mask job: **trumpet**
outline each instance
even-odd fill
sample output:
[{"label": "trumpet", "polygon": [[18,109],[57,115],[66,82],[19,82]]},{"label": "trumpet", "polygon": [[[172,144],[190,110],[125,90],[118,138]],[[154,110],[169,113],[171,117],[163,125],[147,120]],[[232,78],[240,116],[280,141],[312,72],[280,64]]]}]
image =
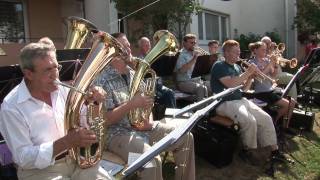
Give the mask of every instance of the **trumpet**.
[{"label": "trumpet", "polygon": [[290,59],[286,59],[281,56],[271,56],[270,59],[275,61],[275,63],[280,65],[282,67],[289,66],[291,68],[295,68],[298,64],[298,60],[296,58],[292,58],[290,61]]},{"label": "trumpet", "polygon": [[[265,74],[259,70],[255,73],[257,73],[257,77],[256,75],[255,80],[259,81],[261,83],[263,82],[261,81],[268,80],[274,84],[276,85],[276,80],[275,80],[269,76]],[[243,69],[247,69],[250,65],[250,63],[246,61],[248,60],[239,58],[240,65]]]},{"label": "trumpet", "polygon": [[277,45],[278,44],[274,44],[274,47],[270,55],[270,59],[274,61],[275,63],[281,65],[279,66],[284,67],[288,65],[291,68],[295,68],[298,64],[298,60],[296,58],[292,58],[291,60],[283,58],[282,55],[286,48],[284,43],[280,43]]}]

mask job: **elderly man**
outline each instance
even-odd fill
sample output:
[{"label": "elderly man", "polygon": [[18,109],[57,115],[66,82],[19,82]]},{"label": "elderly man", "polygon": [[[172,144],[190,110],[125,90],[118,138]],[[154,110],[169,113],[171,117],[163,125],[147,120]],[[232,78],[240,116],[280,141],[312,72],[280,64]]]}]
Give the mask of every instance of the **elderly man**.
[{"label": "elderly man", "polygon": [[[68,89],[57,85],[55,83],[59,76],[59,66],[56,57],[54,45],[42,42],[29,44],[21,50],[20,59],[20,66],[24,76],[23,80],[6,96],[1,106],[0,121],[0,130],[13,156],[14,161],[18,167],[18,178],[23,180],[64,179],[84,180],[91,179],[113,179],[98,165],[85,169],[81,169],[73,159],[72,161],[68,154],[68,149],[72,148],[89,146],[97,142],[96,134],[90,130],[83,128],[74,129],[66,133],[65,128],[64,115]],[[96,89],[92,89],[94,99],[102,101],[104,96]]]}]

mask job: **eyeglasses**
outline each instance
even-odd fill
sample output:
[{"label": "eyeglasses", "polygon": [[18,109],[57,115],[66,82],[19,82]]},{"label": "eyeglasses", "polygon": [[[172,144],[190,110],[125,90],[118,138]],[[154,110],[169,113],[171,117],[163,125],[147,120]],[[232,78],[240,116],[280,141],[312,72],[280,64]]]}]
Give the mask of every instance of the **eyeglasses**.
[{"label": "eyeglasses", "polygon": [[189,43],[194,45],[195,43],[196,45],[196,41],[189,41]]},{"label": "eyeglasses", "polygon": [[56,73],[58,71],[59,73],[62,68],[62,65],[58,64],[57,66],[52,68],[48,68],[40,73],[42,73],[42,74],[46,76],[50,76],[52,73]]}]

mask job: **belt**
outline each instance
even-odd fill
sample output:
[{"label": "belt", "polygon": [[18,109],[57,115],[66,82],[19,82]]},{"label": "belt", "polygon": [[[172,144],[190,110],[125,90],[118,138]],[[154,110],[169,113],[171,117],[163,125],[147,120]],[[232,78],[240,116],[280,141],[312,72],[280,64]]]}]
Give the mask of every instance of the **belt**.
[{"label": "belt", "polygon": [[65,152],[55,157],[55,161],[59,160],[66,157],[68,155],[68,151]]}]

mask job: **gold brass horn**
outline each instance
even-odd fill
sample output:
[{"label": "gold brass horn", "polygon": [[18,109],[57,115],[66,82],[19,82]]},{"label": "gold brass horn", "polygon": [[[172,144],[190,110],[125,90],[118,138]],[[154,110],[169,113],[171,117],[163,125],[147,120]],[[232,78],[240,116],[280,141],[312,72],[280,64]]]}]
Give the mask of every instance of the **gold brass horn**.
[{"label": "gold brass horn", "polygon": [[[263,80],[268,80],[274,84],[275,87],[276,85],[276,80],[275,80],[267,75],[260,71],[258,71],[256,72],[257,76],[255,77],[255,81],[256,80],[262,83]],[[237,61],[239,61],[242,68],[245,69],[250,66],[250,65],[249,61],[248,63],[246,59],[242,59],[238,58],[240,59]]]},{"label": "gold brass horn", "polygon": [[[173,50],[174,54],[177,50],[177,42],[178,42],[173,34],[166,30],[159,30],[154,34],[153,38],[157,43],[155,46],[147,55],[143,60],[138,61],[136,71],[134,75],[133,80],[131,84],[130,89],[129,99],[132,99],[137,93],[141,93],[144,95],[154,96],[155,76],[154,71],[150,69],[151,64],[155,61],[162,55]],[[139,108],[130,111],[128,116],[130,123],[133,127],[142,127],[145,119],[149,119],[151,112],[151,108],[148,109]],[[150,82],[145,83],[144,88],[145,92],[139,92],[139,88],[143,86],[141,82],[147,73],[151,73],[152,77]]]},{"label": "gold brass horn", "polygon": [[[127,56],[126,52],[121,44],[110,35],[106,33],[104,33],[96,37],[90,52],[74,81],[74,91],[69,92],[66,103],[65,116],[65,129],[66,133],[73,129],[83,127],[93,131],[96,135],[98,142],[88,147],[76,147],[69,150],[69,153],[74,160],[76,160],[80,168],[87,168],[91,167],[99,162],[102,156],[104,144],[104,122],[102,109],[102,104],[97,105],[93,103],[85,104],[85,95],[91,85],[92,82],[111,61],[115,56]],[[85,115],[82,115],[84,111]],[[59,83],[57,84],[64,85]]]},{"label": "gold brass horn", "polygon": [[65,21],[66,21],[68,30],[67,34],[67,38],[66,43],[64,49],[77,49],[81,48],[81,47],[88,35],[88,34],[94,30],[97,30],[97,28],[94,24],[87,20],[79,17],[71,16],[72,17],[68,17]]},{"label": "gold brass horn", "polygon": [[195,46],[194,49],[194,51],[198,52],[200,56],[206,55],[210,55],[210,53],[202,48],[198,46]]}]

